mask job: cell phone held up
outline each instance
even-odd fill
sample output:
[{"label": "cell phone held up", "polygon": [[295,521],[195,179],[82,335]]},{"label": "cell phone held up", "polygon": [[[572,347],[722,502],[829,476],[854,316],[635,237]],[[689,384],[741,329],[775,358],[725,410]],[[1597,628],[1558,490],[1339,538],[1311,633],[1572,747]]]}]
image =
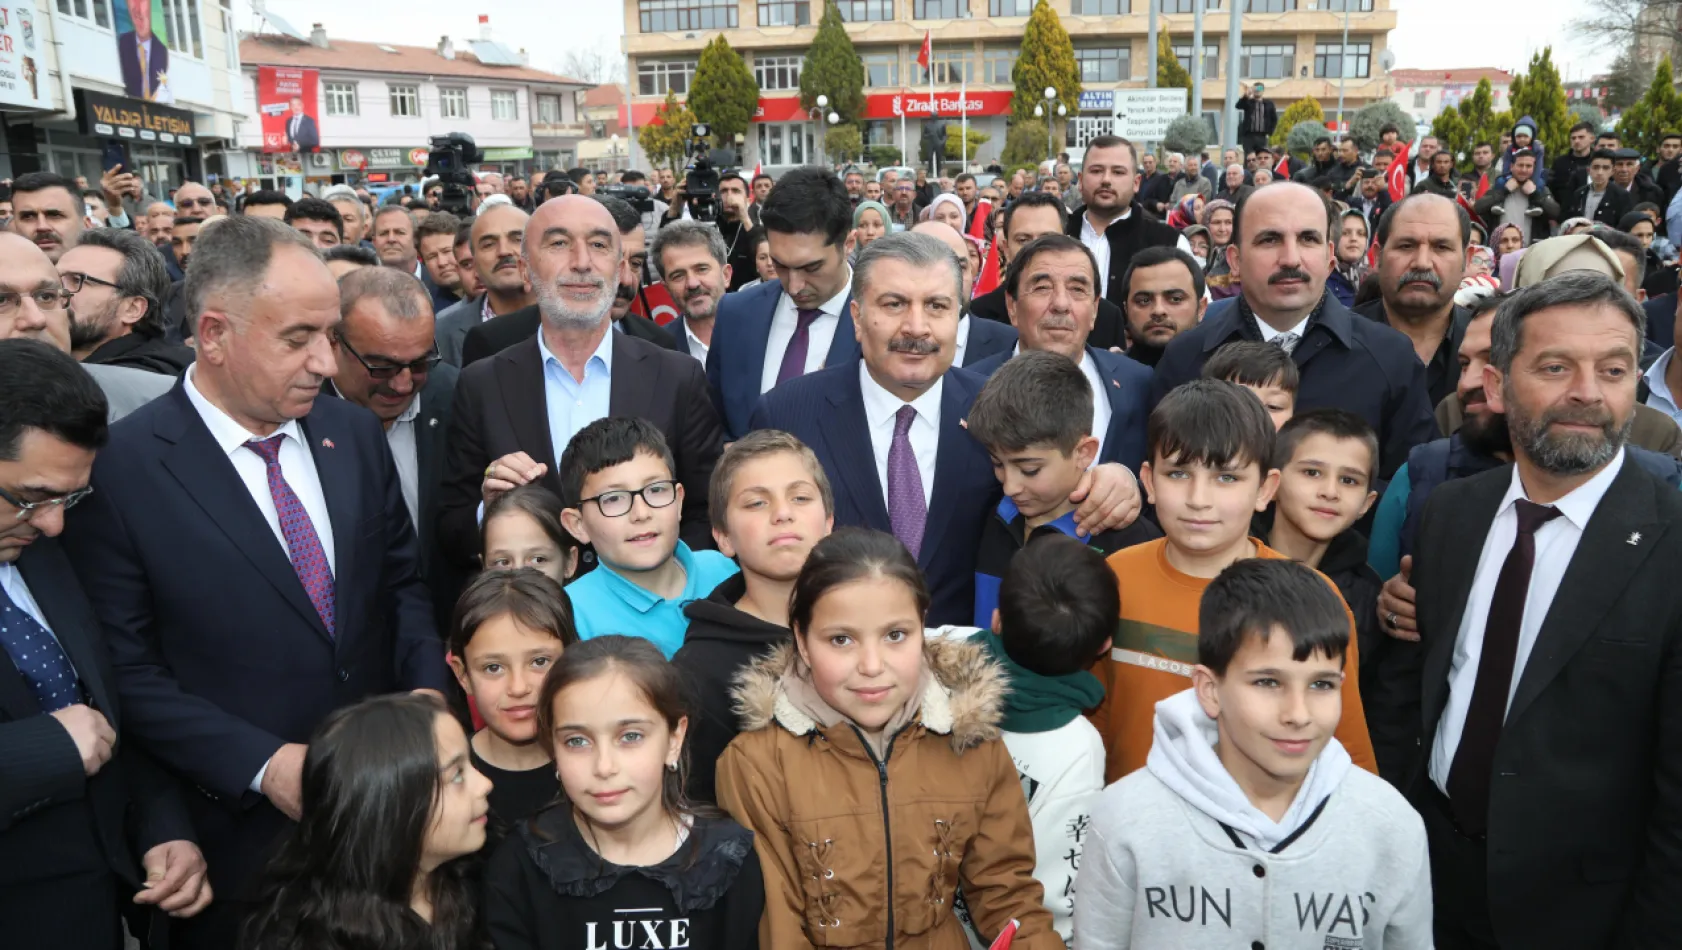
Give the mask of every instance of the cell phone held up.
[{"label": "cell phone held up", "polygon": [[126,145],[117,141],[108,141],[102,150],[101,167],[102,172],[121,166],[121,172],[132,173],[134,169]]}]

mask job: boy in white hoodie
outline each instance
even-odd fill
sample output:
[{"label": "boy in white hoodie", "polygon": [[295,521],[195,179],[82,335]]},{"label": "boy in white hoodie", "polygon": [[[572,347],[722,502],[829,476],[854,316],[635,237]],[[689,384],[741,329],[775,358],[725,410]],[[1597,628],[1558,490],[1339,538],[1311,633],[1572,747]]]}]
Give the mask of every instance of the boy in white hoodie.
[{"label": "boy in white hoodie", "polygon": [[1077,884],[1074,950],[1252,948],[1271,950],[1423,950],[1432,946],[1430,877],[1424,829],[1419,816],[1388,783],[1356,767],[1333,734],[1341,715],[1341,684],[1349,634],[1347,614],[1336,592],[1316,572],[1293,561],[1245,559],[1225,569],[1207,588],[1200,603],[1198,653],[1192,688],[1158,703],[1148,764],[1105,789],[1096,805]]}]

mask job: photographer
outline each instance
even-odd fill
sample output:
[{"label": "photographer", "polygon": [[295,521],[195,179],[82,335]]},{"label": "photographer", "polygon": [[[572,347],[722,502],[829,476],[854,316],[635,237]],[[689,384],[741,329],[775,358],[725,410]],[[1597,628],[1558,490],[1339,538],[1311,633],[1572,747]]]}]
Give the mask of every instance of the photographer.
[{"label": "photographer", "polygon": [[[732,272],[729,291],[734,292],[755,278],[754,249],[751,234],[753,228],[748,208],[748,185],[739,173],[729,170],[718,175],[716,203],[716,220],[711,222],[717,227],[727,249],[727,260]],[[662,221],[663,226],[677,220],[690,220],[694,218],[689,209],[688,181],[686,187],[677,191],[676,200],[668,209]]]},{"label": "photographer", "polygon": [[[667,214],[669,206],[667,202],[657,197],[651,197],[652,209],[642,213],[642,222],[645,233],[651,235],[657,230]],[[621,177],[621,185],[649,188],[651,192],[658,193],[659,187],[657,183],[651,183],[643,172],[634,169],[625,171]]]}]

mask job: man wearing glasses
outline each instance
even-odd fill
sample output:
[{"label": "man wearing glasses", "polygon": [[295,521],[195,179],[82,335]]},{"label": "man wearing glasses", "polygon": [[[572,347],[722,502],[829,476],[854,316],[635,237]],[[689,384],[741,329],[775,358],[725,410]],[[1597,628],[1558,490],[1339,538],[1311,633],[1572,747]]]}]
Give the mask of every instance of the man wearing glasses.
[{"label": "man wearing glasses", "polygon": [[86,231],[79,243],[59,258],[57,269],[65,291],[73,295],[68,312],[71,354],[84,363],[124,366],[173,377],[179,375],[193,360],[192,349],[167,339],[165,332],[165,303],[172,287],[162,257],[146,238],[133,231],[106,228]]}]

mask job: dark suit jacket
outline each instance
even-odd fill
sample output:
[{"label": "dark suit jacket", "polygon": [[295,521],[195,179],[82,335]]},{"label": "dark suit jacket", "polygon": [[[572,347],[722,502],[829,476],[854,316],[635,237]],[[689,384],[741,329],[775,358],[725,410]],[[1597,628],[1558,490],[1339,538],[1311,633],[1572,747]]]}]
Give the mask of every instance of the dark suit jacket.
[{"label": "dark suit jacket", "polygon": [[[985,380],[968,370],[953,368],[946,373],[941,398],[941,422],[934,481],[919,561],[930,590],[929,624],[967,624],[973,619],[976,554],[983,526],[1001,495],[986,450],[970,436],[962,423]],[[835,523],[892,532],[886,505],[886,489],[878,475],[866,419],[857,362],[847,362],[787,382],[764,395],[753,413],[749,429],[780,429],[794,434],[814,450],[831,482],[835,500]]]},{"label": "dark suit jacket", "polygon": [[[1128,345],[1125,315],[1121,308],[1106,298],[1098,298],[1098,309],[1093,328],[1088,337],[1088,344],[1099,349],[1124,348]],[[986,294],[973,298],[969,308],[972,315],[1010,325],[1004,290],[1002,286]]]},{"label": "dark suit jacket", "polygon": [[[1616,229],[1621,218],[1634,207],[1630,193],[1615,183],[1609,182],[1605,192],[1596,208],[1592,220]],[[1561,220],[1584,216],[1590,185],[1586,184],[1572,191],[1564,192],[1568,197],[1562,204]]]},{"label": "dark suit jacket", "polygon": [[[1682,791],[1682,589],[1674,568],[1682,559],[1682,496],[1628,458],[1590,520],[1518,680],[1493,760],[1488,831],[1489,910],[1496,937],[1504,948],[1672,947],[1682,926]],[[1485,536],[1511,481],[1511,465],[1442,484],[1431,494],[1422,519],[1413,571],[1425,659],[1421,692],[1422,760],[1429,754],[1448,696],[1446,680]],[[1421,761],[1410,787],[1416,802],[1428,792],[1429,778]]]},{"label": "dark suit jacket", "polygon": [[[461,363],[464,367],[480,359],[497,354],[521,342],[535,338],[541,324],[538,306],[534,305],[488,321],[479,323],[471,328],[462,342]],[[621,333],[651,342],[666,349],[677,350],[668,332],[648,318],[629,313],[615,323]]]},{"label": "dark suit jacket", "polygon": [[218,898],[247,898],[272,843],[290,825],[279,810],[247,787],[281,744],[306,742],[328,713],[371,695],[419,687],[448,689],[450,681],[426,589],[418,576],[417,545],[384,432],[371,412],[338,399],[318,398],[300,424],[320,477],[334,542],[336,634],[328,635],[287,555],[179,382],[172,391],[123,419],[94,464],[91,496],[70,517],[65,541],[109,642],[130,739],[199,791],[188,800]]},{"label": "dark suit jacket", "polygon": [[[131,31],[117,35],[120,65],[126,93],[133,98],[145,99],[147,90],[143,81],[138,50],[138,35]],[[160,73],[167,74],[169,67],[169,49],[157,35],[153,34],[148,41],[147,56],[147,71],[152,79],[150,91],[155,96],[157,89],[156,77]]]},{"label": "dark suit jacket", "polygon": [[307,114],[296,118],[298,122],[297,131],[293,130],[294,116],[287,114],[284,118],[284,128],[289,142],[299,151],[313,151],[319,148],[320,138],[316,120]]},{"label": "dark suit jacket", "polygon": [[[1147,409],[1152,371],[1128,356],[1113,353],[1088,345],[1087,354],[1106,383],[1104,393],[1108,398],[1111,409],[1109,428],[1102,436],[1103,450],[1098,462],[1118,462],[1136,473],[1145,456]],[[966,368],[988,379],[1012,355],[1007,352]]]},{"label": "dark suit jacket", "polygon": [[[492,461],[520,450],[548,468],[540,483],[563,499],[558,462],[566,446],[552,446],[546,407],[544,373],[534,331],[526,341],[466,367],[461,374],[453,407],[440,499],[440,535],[446,554],[464,566],[474,565],[481,548],[477,515],[484,472]],[[643,417],[661,429],[673,454],[686,496],[681,535],[693,548],[713,547],[706,503],[713,468],[723,448],[722,432],[706,391],[702,369],[693,358],[611,330],[613,343],[609,404],[610,415]],[[512,318],[511,314],[479,327],[475,331]]]},{"label": "dark suit jacket", "polygon": [[969,335],[962,364],[967,369],[979,363],[997,357],[1007,358],[1018,342],[1018,334],[1015,327],[976,317],[972,314],[967,316],[969,327]]},{"label": "dark suit jacket", "polygon": [[[752,428],[750,419],[761,396],[760,389],[772,320],[783,292],[780,281],[773,280],[739,292],[725,295],[718,305],[715,330],[707,361],[706,375],[715,406],[723,423],[728,441],[738,439]],[[861,351],[851,326],[849,293],[823,366],[832,368],[859,359]]]}]

